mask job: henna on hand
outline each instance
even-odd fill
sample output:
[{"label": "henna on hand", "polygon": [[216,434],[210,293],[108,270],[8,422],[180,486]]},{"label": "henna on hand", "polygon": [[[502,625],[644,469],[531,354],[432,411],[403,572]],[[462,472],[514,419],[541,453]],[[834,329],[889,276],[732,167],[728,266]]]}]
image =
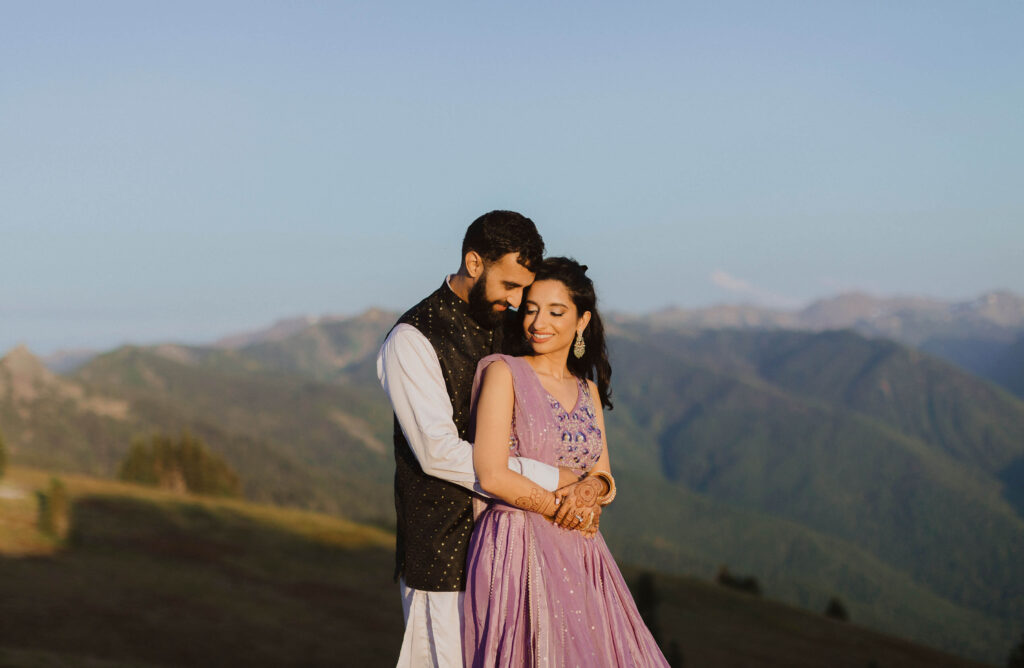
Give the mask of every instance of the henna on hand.
[{"label": "henna on hand", "polygon": [[[600,481],[584,478],[583,480],[558,490],[558,494],[564,494],[555,516],[556,523],[563,528],[572,529],[576,528],[584,523],[589,510],[598,507],[597,503],[600,497],[599,493],[601,488]],[[577,515],[585,518],[581,521],[576,519]]]},{"label": "henna on hand", "polygon": [[603,483],[598,479],[588,478],[576,484],[574,491],[578,504],[586,507],[596,506],[597,502],[601,495],[601,491],[603,488]]},{"label": "henna on hand", "polygon": [[562,499],[554,516],[555,523],[564,528],[572,528],[572,523],[576,508],[575,499],[571,492],[567,492]]},{"label": "henna on hand", "polygon": [[512,505],[531,512],[535,512],[550,517],[556,504],[555,497],[549,492],[537,487],[532,490],[528,496],[521,496],[515,499]]}]

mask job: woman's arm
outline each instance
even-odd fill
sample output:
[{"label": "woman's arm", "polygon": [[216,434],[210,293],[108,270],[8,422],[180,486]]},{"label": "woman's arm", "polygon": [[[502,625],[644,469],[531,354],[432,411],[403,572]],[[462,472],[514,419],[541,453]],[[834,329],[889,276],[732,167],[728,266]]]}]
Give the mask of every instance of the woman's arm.
[{"label": "woman's arm", "polygon": [[495,361],[488,365],[484,373],[476,410],[476,428],[473,452],[473,462],[480,485],[487,493],[525,510],[539,513],[550,518],[558,507],[555,495],[508,468],[509,444],[514,406],[514,391],[511,371],[505,362]]},{"label": "woman's arm", "polygon": [[[590,388],[591,396],[599,399],[594,402],[597,423],[602,435],[602,453],[600,457],[588,474],[591,475],[596,472],[601,471],[611,474],[611,468],[607,437],[603,413],[603,407],[600,402],[598,390],[596,384],[591,379],[586,382]],[[609,491],[605,484],[605,493]]]}]

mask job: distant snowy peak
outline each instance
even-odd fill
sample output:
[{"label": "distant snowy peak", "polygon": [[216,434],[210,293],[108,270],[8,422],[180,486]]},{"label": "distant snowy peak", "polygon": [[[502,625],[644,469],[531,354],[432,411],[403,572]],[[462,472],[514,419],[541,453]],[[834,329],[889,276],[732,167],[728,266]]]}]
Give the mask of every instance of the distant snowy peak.
[{"label": "distant snowy peak", "polygon": [[982,295],[973,300],[952,305],[955,313],[957,310],[975,314],[979,317],[1007,327],[1020,327],[1024,322],[1024,298],[1007,291],[994,291]]},{"label": "distant snowy peak", "polygon": [[721,304],[695,309],[686,309],[674,307],[662,310],[641,318],[658,327],[679,327],[700,329],[749,328],[793,328],[799,326],[796,313],[744,304]]},{"label": "distant snowy peak", "polygon": [[1024,298],[1008,291],[992,291],[967,301],[945,301],[933,298],[908,296],[896,297],[877,297],[861,292],[852,292],[818,300],[800,310],[790,311],[746,304],[720,305],[691,309],[672,307],[646,315],[612,314],[608,319],[613,326],[627,326],[632,322],[643,322],[658,328],[681,329],[725,329],[729,328],[796,329],[819,330],[852,328],[872,336],[884,336],[915,345],[934,337],[960,338],[980,336],[994,340],[1009,340],[1024,330]]},{"label": "distant snowy peak", "polygon": [[935,299],[920,297],[899,297],[879,298],[864,293],[854,292],[816,301],[799,312],[798,319],[803,326],[813,329],[821,329],[850,327],[860,322],[868,322],[888,318],[901,313],[927,314],[939,317],[953,308],[953,304]]},{"label": "distant snowy peak", "polygon": [[867,334],[885,336],[916,345],[933,338],[947,338],[954,339],[978,337],[1009,341],[1024,328],[1024,298],[1006,291],[993,291],[967,301],[954,302],[918,297],[877,298],[861,293],[851,293],[813,303],[799,313],[799,323],[808,329],[854,328]]}]

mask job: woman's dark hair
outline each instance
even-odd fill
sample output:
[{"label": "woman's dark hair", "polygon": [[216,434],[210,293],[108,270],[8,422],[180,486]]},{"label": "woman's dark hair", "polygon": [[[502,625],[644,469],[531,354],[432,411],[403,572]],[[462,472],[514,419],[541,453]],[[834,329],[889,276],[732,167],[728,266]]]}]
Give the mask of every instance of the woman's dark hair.
[{"label": "woman's dark hair", "polygon": [[495,262],[508,253],[518,253],[518,263],[531,270],[542,261],[544,250],[544,243],[532,220],[516,212],[500,210],[495,210],[481,216],[471,223],[465,234],[462,247],[462,258],[471,250],[475,251],[488,263]]},{"label": "woman's dark hair", "polygon": [[[558,281],[565,285],[576,308],[579,316],[588,310],[591,314],[590,322],[584,331],[585,354],[579,359],[571,350],[568,359],[568,367],[571,373],[580,378],[594,380],[597,386],[601,404],[612,410],[610,381],[612,373],[608,357],[603,324],[597,309],[597,300],[592,280],[586,276],[587,267],[570,258],[560,257],[550,257],[543,260],[536,268],[534,281],[551,280]],[[522,333],[522,316],[520,316],[520,333]],[[528,297],[524,294],[523,303]],[[520,308],[520,312],[524,313],[525,309]]]}]

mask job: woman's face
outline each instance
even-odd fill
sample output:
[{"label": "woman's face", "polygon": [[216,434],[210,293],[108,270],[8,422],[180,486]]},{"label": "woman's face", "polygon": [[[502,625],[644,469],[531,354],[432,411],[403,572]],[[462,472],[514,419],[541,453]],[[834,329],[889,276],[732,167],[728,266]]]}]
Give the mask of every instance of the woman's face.
[{"label": "woman's face", "polygon": [[590,315],[587,311],[580,317],[565,285],[558,280],[542,280],[533,283],[530,287],[524,303],[524,333],[536,354],[545,354],[572,347],[577,331],[581,332],[589,321]]}]

